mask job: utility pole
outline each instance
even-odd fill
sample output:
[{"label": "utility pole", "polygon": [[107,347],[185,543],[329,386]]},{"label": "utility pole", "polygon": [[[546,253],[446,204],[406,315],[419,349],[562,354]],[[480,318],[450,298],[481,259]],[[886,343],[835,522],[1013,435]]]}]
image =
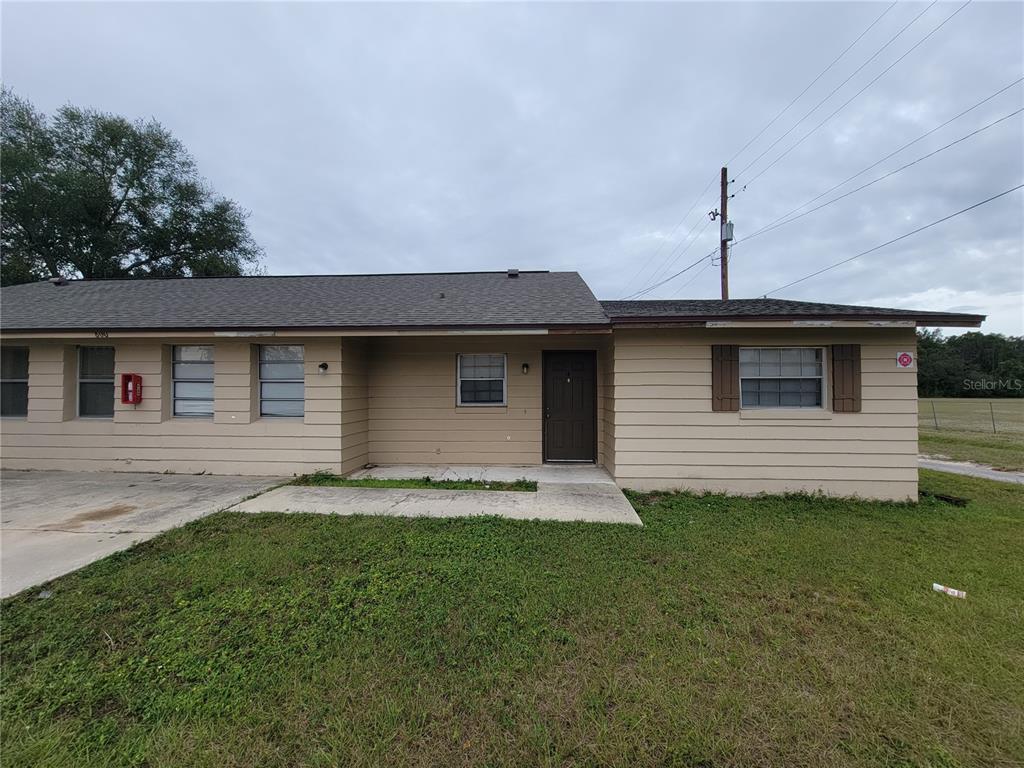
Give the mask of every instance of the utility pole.
[{"label": "utility pole", "polygon": [[728,274],[728,243],[732,239],[731,228],[728,217],[728,171],[726,167],[722,167],[721,172],[720,234],[720,257],[721,279],[721,298],[725,300],[729,299]]}]

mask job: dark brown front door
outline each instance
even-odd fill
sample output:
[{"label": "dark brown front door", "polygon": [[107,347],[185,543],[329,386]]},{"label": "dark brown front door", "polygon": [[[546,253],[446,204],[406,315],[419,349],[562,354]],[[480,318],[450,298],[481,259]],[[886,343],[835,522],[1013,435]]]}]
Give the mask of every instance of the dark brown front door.
[{"label": "dark brown front door", "polygon": [[596,461],[596,353],[592,351],[545,351],[543,356],[544,378],[543,402],[544,410],[544,460],[549,461]]}]

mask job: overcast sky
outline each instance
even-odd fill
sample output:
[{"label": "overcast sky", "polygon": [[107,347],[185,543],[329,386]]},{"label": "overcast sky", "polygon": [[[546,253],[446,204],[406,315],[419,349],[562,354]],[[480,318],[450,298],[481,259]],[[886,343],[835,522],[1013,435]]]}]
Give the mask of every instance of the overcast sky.
[{"label": "overcast sky", "polygon": [[[718,224],[702,227],[717,195],[718,170],[887,9],[890,3],[479,4],[26,4],[2,3],[2,79],[46,113],[67,102],[133,117],[155,117],[186,144],[213,187],[251,211],[250,228],[265,251],[269,274],[534,269],[579,270],[600,298],[621,298],[674,274],[717,246]],[[730,214],[738,241],[1024,75],[1024,4],[972,2],[766,172],[760,173],[962,5],[939,1],[749,169],[742,170],[928,6],[900,1],[759,139],[732,161]],[[753,297],[1024,183],[1024,132],[1020,113],[861,192],[735,247],[730,271],[733,297]],[[986,330],[1024,334],[1024,191],[1017,192],[772,296],[987,313]],[[825,202],[1022,108],[1024,89],[1018,84],[817,202]],[[707,260],[645,297],[718,297],[718,267]],[[710,181],[713,187],[680,225],[690,206]]]}]

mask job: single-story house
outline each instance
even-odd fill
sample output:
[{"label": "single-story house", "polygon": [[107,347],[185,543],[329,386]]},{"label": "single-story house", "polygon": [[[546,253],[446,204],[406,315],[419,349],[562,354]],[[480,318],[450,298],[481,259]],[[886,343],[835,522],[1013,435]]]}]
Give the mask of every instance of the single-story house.
[{"label": "single-story house", "polygon": [[621,486],[639,489],[704,489],[734,493],[807,491],[896,499],[917,497],[916,326],[979,326],[984,316],[764,299],[730,300],[598,301],[578,273],[509,270],[505,272],[116,280],[56,280],[2,288],[0,303],[3,390],[0,465],[13,469],[123,470],[285,475],[323,470],[345,474],[368,465],[535,465],[547,462],[583,462],[603,465]]}]

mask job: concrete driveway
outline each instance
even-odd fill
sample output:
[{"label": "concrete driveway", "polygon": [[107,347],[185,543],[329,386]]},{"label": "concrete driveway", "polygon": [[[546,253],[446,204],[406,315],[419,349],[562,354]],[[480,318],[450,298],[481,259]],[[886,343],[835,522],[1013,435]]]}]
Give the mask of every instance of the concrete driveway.
[{"label": "concrete driveway", "polygon": [[8,596],[66,573],[167,530],[228,507],[282,482],[283,478],[179,475],[136,473],[95,473],[48,471],[2,471],[0,481],[0,596]]},{"label": "concrete driveway", "polygon": [[923,456],[918,458],[918,463],[921,468],[952,473],[1017,484],[1024,484],[1024,472],[1020,472],[997,470],[991,467],[974,463],[953,461]]}]

